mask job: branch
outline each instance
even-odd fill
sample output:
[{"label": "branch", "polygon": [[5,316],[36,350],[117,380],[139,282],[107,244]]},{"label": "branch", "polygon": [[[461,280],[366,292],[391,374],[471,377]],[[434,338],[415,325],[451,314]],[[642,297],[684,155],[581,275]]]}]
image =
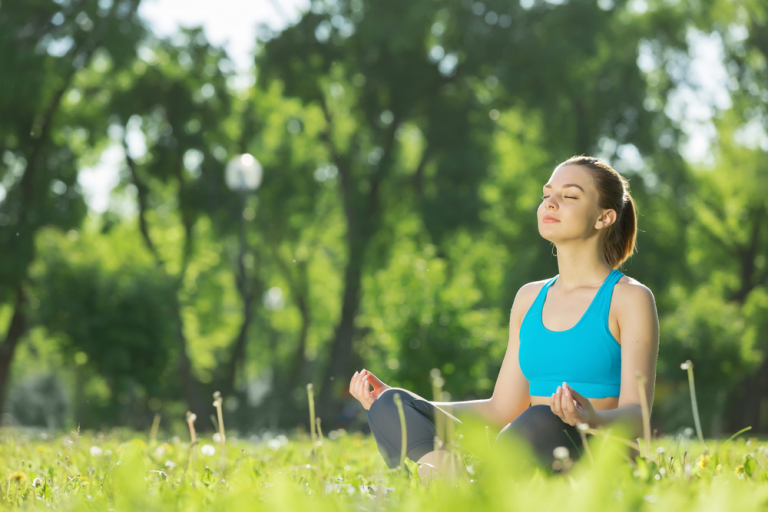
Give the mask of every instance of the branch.
[{"label": "branch", "polygon": [[424,170],[429,159],[429,145],[424,150],[420,161],[412,178],[414,186],[419,197],[423,197],[424,189],[423,191],[423,186]]},{"label": "branch", "polygon": [[[132,180],[137,189],[137,193],[139,210],[139,222],[140,228],[145,244],[153,256],[158,267],[163,267],[163,262],[157,250],[149,232],[148,224],[146,220],[147,200],[147,186],[140,180],[135,162],[129,154],[127,141],[124,137],[123,144],[126,157],[126,162],[131,175]],[[127,127],[124,132],[127,134]]]}]

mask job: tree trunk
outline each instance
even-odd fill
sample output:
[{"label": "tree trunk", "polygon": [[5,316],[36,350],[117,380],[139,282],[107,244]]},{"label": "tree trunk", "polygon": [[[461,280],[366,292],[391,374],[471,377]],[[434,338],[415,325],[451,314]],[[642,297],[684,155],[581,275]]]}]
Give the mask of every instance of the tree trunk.
[{"label": "tree trunk", "polygon": [[365,244],[356,244],[357,250],[353,250],[345,271],[343,299],[341,317],[336,329],[324,375],[322,380],[318,402],[317,415],[323,418],[323,423],[329,428],[334,428],[336,421],[335,400],[336,390],[347,382],[353,371],[353,354],[354,322],[358,312],[361,292],[362,265]]},{"label": "tree trunk", "polygon": [[[183,332],[183,322],[180,310],[180,305],[176,302],[173,308],[174,320],[179,353],[178,360],[178,365],[185,399],[190,411],[194,413],[200,418],[206,418],[212,409],[212,398],[206,403],[201,394],[201,386],[193,374],[191,363],[186,350],[187,344],[186,338]],[[207,423],[200,423],[197,428],[203,430],[202,426]]]},{"label": "tree trunk", "polygon": [[297,301],[301,316],[301,326],[297,348],[285,379],[284,391],[290,393],[298,384],[305,362],[306,340],[307,340],[311,319],[307,301],[302,298]]},{"label": "tree trunk", "polygon": [[26,327],[26,318],[25,314],[26,300],[22,284],[18,282],[16,292],[16,302],[14,312],[4,341],[0,346],[0,413],[3,412],[10,376],[11,364],[17,347]]},{"label": "tree trunk", "polygon": [[242,369],[245,355],[245,348],[247,340],[247,334],[253,318],[252,305],[253,300],[252,297],[244,297],[243,313],[244,317],[239,331],[232,348],[229,361],[221,382],[219,391],[225,396],[233,394],[235,389],[236,377],[238,369]]}]

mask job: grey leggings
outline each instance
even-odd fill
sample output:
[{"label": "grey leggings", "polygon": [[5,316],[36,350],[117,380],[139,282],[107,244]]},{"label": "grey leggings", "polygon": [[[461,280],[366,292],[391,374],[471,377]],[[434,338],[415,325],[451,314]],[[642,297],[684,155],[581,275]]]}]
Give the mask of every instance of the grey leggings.
[{"label": "grey leggings", "polygon": [[[434,439],[436,435],[435,414],[443,415],[446,422],[455,420],[435,407],[429,402],[406,390],[395,388],[391,388],[382,393],[371,406],[368,412],[368,422],[380,452],[390,468],[398,466],[401,449],[401,430],[399,414],[393,399],[395,393],[400,393],[406,424],[407,457],[413,461],[417,461],[426,454],[434,450]],[[515,435],[528,441],[541,464],[548,467],[554,459],[553,452],[557,446],[566,446],[569,450],[571,459],[575,460],[579,458],[582,447],[581,438],[576,428],[564,422],[552,412],[548,405],[535,405],[528,408],[500,432],[496,441],[510,435]]]}]

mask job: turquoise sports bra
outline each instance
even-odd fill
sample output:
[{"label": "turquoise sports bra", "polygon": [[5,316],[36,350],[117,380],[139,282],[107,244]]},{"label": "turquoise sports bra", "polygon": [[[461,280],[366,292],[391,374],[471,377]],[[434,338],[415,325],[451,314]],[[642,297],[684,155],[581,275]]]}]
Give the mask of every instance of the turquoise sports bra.
[{"label": "turquoise sports bra", "polygon": [[585,313],[575,326],[565,331],[551,331],[544,327],[542,320],[542,310],[549,289],[558,276],[547,281],[524,317],[519,334],[519,365],[530,386],[530,395],[548,397],[565,381],[577,392],[588,398],[619,397],[621,374],[621,347],[610,331],[608,323],[610,304],[614,286],[624,274],[614,269],[603,283]]}]

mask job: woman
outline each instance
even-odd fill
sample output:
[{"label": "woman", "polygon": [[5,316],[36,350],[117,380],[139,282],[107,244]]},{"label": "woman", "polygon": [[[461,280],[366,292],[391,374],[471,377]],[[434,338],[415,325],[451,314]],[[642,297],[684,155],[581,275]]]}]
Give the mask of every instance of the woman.
[{"label": "woman", "polygon": [[574,425],[584,423],[593,428],[621,421],[635,438],[643,432],[637,371],[646,376],[644,387],[650,411],[652,405],[658,347],[658,321],[654,297],[648,288],[615,269],[635,252],[637,213],[625,179],[609,165],[593,157],[574,157],[558,165],[543,188],[544,194],[537,213],[540,235],[555,245],[559,274],[552,279],[525,284],[517,293],[511,311],[508,346],[491,399],[446,403],[429,402],[406,390],[391,388],[367,371],[356,372],[350,383],[350,392],[368,411],[369,423],[381,452],[391,468],[399,463],[401,442],[399,414],[392,398],[397,390],[402,398],[407,430],[407,457],[440,468],[445,455],[434,450],[435,414],[444,414],[439,407],[449,405],[455,414],[474,413],[504,427],[499,437],[513,432],[527,439],[544,463],[552,463],[554,447],[579,447],[580,437]]}]

